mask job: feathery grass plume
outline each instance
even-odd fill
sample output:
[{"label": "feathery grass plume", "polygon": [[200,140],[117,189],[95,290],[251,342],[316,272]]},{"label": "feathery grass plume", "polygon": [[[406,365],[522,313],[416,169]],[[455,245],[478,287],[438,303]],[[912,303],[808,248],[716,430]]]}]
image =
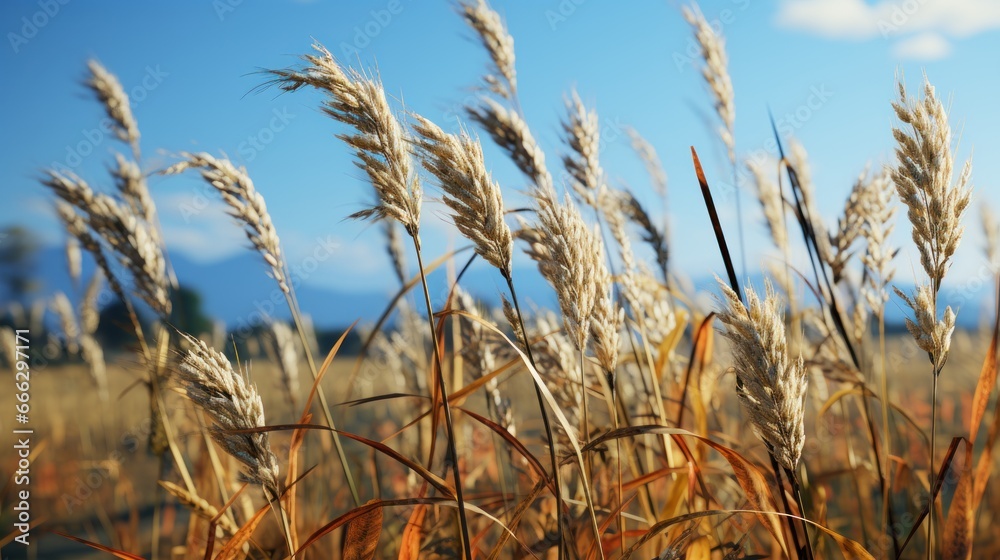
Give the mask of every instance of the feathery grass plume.
[{"label": "feathery grass plume", "polygon": [[954,159],[952,152],[951,131],[944,105],[937,99],[934,87],[925,79],[923,100],[915,100],[908,97],[903,81],[898,84],[900,99],[892,104],[897,117],[907,128],[893,128],[893,135],[898,144],[896,151],[898,165],[890,172],[901,201],[907,206],[909,219],[913,227],[913,239],[920,253],[922,265],[937,292],[948,267],[948,261],[956,250],[964,230],[960,220],[971,198],[971,160],[966,162],[956,182],[952,183]]},{"label": "feathery grass plume", "polygon": [[10,368],[14,368],[17,361],[16,349],[17,343],[16,335],[14,331],[11,327],[4,325],[0,325],[0,354],[3,358]]},{"label": "feathery grass plume", "polygon": [[509,110],[489,97],[481,97],[479,107],[467,106],[466,110],[470,119],[480,125],[500,148],[507,152],[517,167],[533,181],[538,190],[545,192],[554,190],[554,183],[545,163],[545,156],[525,122],[518,113]]},{"label": "feathery grass plume", "polygon": [[121,286],[111,272],[110,265],[103,252],[101,245],[91,234],[84,220],[71,204],[61,201],[56,201],[56,207],[57,213],[67,232],[71,237],[78,240],[83,248],[91,254],[103,276],[107,278],[109,286],[116,296],[123,299],[125,295]]},{"label": "feathery grass plume", "polygon": [[[642,262],[636,262],[625,226],[622,212],[606,212],[605,215],[609,228],[619,247],[622,264],[622,270],[620,278],[621,292],[635,321],[640,323],[649,342],[654,356],[658,355],[660,343],[677,327],[669,292],[664,285],[657,281]],[[624,192],[619,204],[628,208],[631,195]]]},{"label": "feathery grass plume", "polygon": [[633,193],[626,190],[623,194],[623,200],[617,205],[626,216],[642,229],[642,240],[653,249],[657,264],[665,282],[668,278],[668,268],[670,253],[666,230],[662,230],[655,225],[650,215]]},{"label": "feathery grass plume", "polygon": [[111,171],[119,191],[135,215],[141,216],[149,226],[151,234],[157,237],[157,243],[159,243],[159,233],[157,229],[157,218],[155,204],[150,194],[145,177],[136,163],[127,159],[120,154],[116,154],[117,168]]},{"label": "feathery grass plume", "polygon": [[[582,413],[582,394],[573,383],[580,383],[580,370],[578,366],[578,352],[574,342],[565,330],[559,328],[559,319],[554,312],[547,310],[540,310],[531,317],[531,323],[528,327],[531,339],[539,339],[537,343],[531,344],[539,371],[546,372],[545,379],[561,411],[565,414],[569,426],[579,426]],[[562,430],[561,423],[557,423],[553,428]]]},{"label": "feathery grass plume", "polygon": [[858,176],[846,201],[842,215],[838,219],[837,227],[829,232],[830,253],[826,255],[828,264],[831,270],[832,279],[835,284],[841,280],[846,266],[852,256],[851,247],[861,234],[864,222],[863,208],[867,203],[866,197],[870,195],[868,174],[866,170]]},{"label": "feathery grass plume", "polygon": [[553,191],[536,193],[537,213],[537,225],[532,228],[522,227],[522,238],[529,242],[528,255],[537,262],[542,275],[556,291],[567,332],[579,351],[585,349],[589,337],[591,320],[598,295],[597,275],[599,265],[603,264],[603,247],[599,233],[585,223],[578,210],[567,195],[561,204]]},{"label": "feathery grass plume", "polygon": [[298,354],[292,329],[287,324],[277,321],[271,321],[271,332],[275,353],[280,373],[280,380],[288,395],[289,401],[294,407],[297,400],[299,389]]},{"label": "feathery grass plume", "polygon": [[[496,368],[497,364],[496,356],[489,332],[477,321],[463,318],[461,324],[462,348],[462,356],[467,364],[473,380],[478,379],[493,372]],[[489,403],[499,423],[503,427],[512,435],[516,435],[516,425],[510,398],[506,397],[500,389],[498,380],[494,378],[487,382],[486,387],[490,398]],[[474,316],[483,317],[471,295],[463,290],[457,288],[456,293],[460,309]]]},{"label": "feathery grass plume", "polygon": [[665,198],[667,196],[668,180],[667,174],[657,153],[654,146],[640,134],[637,130],[630,126],[626,126],[625,131],[629,137],[631,146],[642,162],[650,176],[654,190],[656,191],[658,195]]},{"label": "feathery grass plume", "polygon": [[752,175],[757,193],[757,197],[760,203],[771,238],[777,248],[783,251],[787,250],[789,241],[784,216],[784,200],[778,185],[772,178],[773,172],[778,169],[777,163],[769,159],[762,162],[751,160],[746,160],[746,167]]},{"label": "feathery grass plume", "polygon": [[600,253],[595,264],[595,277],[596,297],[590,325],[591,334],[594,340],[594,352],[598,362],[607,376],[610,387],[614,392],[614,377],[618,362],[619,348],[619,336],[624,320],[624,311],[619,304],[613,293],[614,283],[612,276],[608,269],[604,258],[603,243],[600,243],[598,249]]},{"label": "feathery grass plume", "polygon": [[906,325],[909,332],[915,339],[917,346],[928,353],[935,368],[935,374],[939,373],[946,361],[950,350],[951,336],[955,327],[956,315],[950,306],[946,307],[942,320],[937,320],[935,310],[935,294],[931,285],[925,284],[916,286],[914,294],[909,296],[894,286],[894,292],[914,311],[915,319],[906,318]]},{"label": "feathery grass plume", "polygon": [[98,307],[98,300],[105,276],[99,267],[93,274],[86,288],[83,296],[78,306],[79,321],[82,335],[91,335],[95,333],[99,324],[100,316],[100,311]]},{"label": "feathery grass plume", "polygon": [[599,118],[596,111],[590,110],[580,100],[578,93],[574,90],[566,102],[567,118],[562,123],[565,141],[571,151],[561,158],[569,178],[570,185],[584,203],[599,210],[603,204],[607,189],[603,170],[599,162],[600,132]]},{"label": "feathery grass plume", "polygon": [[108,70],[96,60],[92,59],[87,62],[91,74],[86,83],[104,106],[108,116],[112,120],[114,133],[121,140],[131,145],[137,155],[140,135],[137,124],[132,113],[128,97],[117,77]]},{"label": "feathery grass plume", "polygon": [[[370,354],[372,363],[380,373],[380,379],[385,379],[385,386],[393,390],[401,391],[415,388],[409,382],[410,371],[405,370],[402,358],[394,346],[390,336],[384,330],[373,333]],[[371,383],[367,378],[364,382]]]},{"label": "feathery grass plume", "polygon": [[417,115],[414,129],[418,136],[415,143],[422,156],[423,166],[437,178],[444,193],[443,201],[451,210],[454,223],[463,235],[474,242],[476,252],[503,274],[505,278],[510,278],[513,249],[513,239],[509,228],[504,219],[503,199],[500,188],[486,169],[480,143],[464,133],[460,136],[446,133],[431,121]]},{"label": "feathery grass plume", "polygon": [[511,302],[505,294],[501,293],[502,307],[502,312],[505,318],[512,330],[514,335],[514,343],[518,345],[523,350],[522,342],[527,340],[521,326],[516,310]]},{"label": "feathery grass plume", "polygon": [[984,250],[986,256],[995,271],[1000,264],[1000,225],[997,221],[992,209],[986,202],[981,202],[980,205],[982,225],[986,242]]},{"label": "feathery grass plume", "polygon": [[514,99],[517,93],[514,42],[499,14],[493,10],[485,0],[467,0],[459,3],[458,8],[465,21],[477,34],[483,46],[489,54],[493,63],[495,72],[489,72],[482,78],[490,91],[508,100]]},{"label": "feathery grass plume", "polygon": [[325,47],[315,42],[313,47],[317,54],[304,55],[305,67],[300,70],[270,70],[280,88],[285,91],[294,91],[308,85],[329,94],[323,109],[328,116],[355,129],[357,133],[337,136],[355,150],[356,165],[367,173],[380,201],[376,206],[353,214],[351,218],[390,218],[399,221],[411,236],[417,237],[422,199],[419,177],[411,170],[412,165],[407,146],[405,131],[390,107],[381,82],[349,68],[345,71]]},{"label": "feathery grass plume", "polygon": [[897,252],[889,243],[889,238],[894,228],[892,221],[896,208],[892,203],[893,188],[887,171],[874,177],[867,184],[869,194],[865,199],[865,204],[862,208],[863,222],[861,233],[867,243],[862,262],[867,271],[867,280],[862,288],[862,293],[873,313],[878,314],[888,299],[886,288],[896,272],[891,263]]},{"label": "feathery grass plume", "polygon": [[386,251],[390,258],[394,272],[400,284],[405,285],[408,280],[407,265],[405,251],[402,240],[397,229],[398,225],[396,222],[387,220],[382,222],[384,231],[386,238]]},{"label": "feathery grass plume", "polygon": [[52,298],[49,305],[50,309],[55,313],[59,320],[63,335],[66,350],[69,355],[76,355],[79,351],[79,340],[81,332],[74,313],[73,307],[65,293],[58,291]]},{"label": "feathery grass plume", "polygon": [[86,333],[80,336],[80,353],[94,381],[98,391],[100,402],[106,405],[109,401],[108,384],[105,359],[102,347],[91,334]]},{"label": "feathery grass plume", "polygon": [[235,166],[227,158],[218,159],[206,153],[195,154],[184,152],[180,155],[184,160],[173,165],[162,171],[165,175],[181,173],[189,169],[199,169],[204,180],[217,190],[231,210],[230,214],[244,225],[244,231],[254,248],[258,250],[270,268],[271,274],[283,292],[288,293],[290,289],[285,276],[286,265],[282,253],[278,236],[262,195],[256,190],[252,181],[244,168]]},{"label": "feathery grass plume", "polygon": [[69,275],[71,279],[74,283],[78,283],[82,273],[82,255],[79,240],[73,237],[68,237],[65,244],[65,253]]},{"label": "feathery grass plume", "polygon": [[954,161],[951,142],[951,131],[944,105],[937,99],[934,87],[925,78],[923,100],[913,100],[908,96],[903,81],[898,82],[899,100],[892,105],[899,120],[907,128],[893,128],[893,135],[897,142],[896,154],[898,163],[891,171],[891,177],[901,201],[907,206],[913,239],[919,251],[921,263],[930,281],[930,286],[920,286],[912,297],[904,297],[904,301],[913,309],[917,320],[906,323],[919,346],[929,352],[937,374],[946,360],[951,331],[954,327],[954,313],[947,307],[943,321],[937,321],[937,295],[953,254],[957,248],[964,230],[960,220],[971,198],[971,160],[967,161],[956,182],[952,182]]},{"label": "feathery grass plume", "polygon": [[705,18],[697,4],[682,7],[683,16],[694,30],[696,39],[701,49],[701,55],[704,62],[702,74],[714,99],[716,113],[723,124],[717,131],[727,149],[730,161],[735,165],[736,161],[734,133],[735,112],[733,86],[728,72],[724,38],[715,32]]},{"label": "feathery grass plume", "polygon": [[178,370],[178,379],[184,383],[188,398],[207,413],[214,420],[210,430],[212,438],[228,453],[243,465],[243,481],[259,484],[266,490],[269,501],[277,498],[279,487],[279,470],[276,457],[271,451],[267,432],[235,433],[266,426],[262,401],[254,385],[234,371],[228,359],[223,355],[210,348],[202,341],[184,333],[180,333],[190,346],[184,355]]},{"label": "feathery grass plume", "polygon": [[137,216],[128,206],[107,195],[95,192],[80,178],[72,174],[63,174],[50,170],[42,183],[71,206],[58,208],[60,216],[67,228],[95,257],[110,279],[110,269],[100,263],[104,259],[98,244],[98,239],[110,248],[134,279],[136,293],[161,317],[167,317],[171,309],[165,261],[161,247],[151,227],[141,216]]},{"label": "feathery grass plume", "polygon": [[794,471],[801,455],[805,437],[804,424],[804,402],[807,385],[807,377],[802,356],[790,361],[787,353],[785,329],[781,299],[772,289],[770,282],[766,282],[766,296],[762,301],[752,287],[745,288],[748,306],[744,306],[738,295],[721,280],[716,278],[724,295],[719,318],[725,326],[723,334],[731,343],[735,372],[740,384],[739,399],[749,416],[753,429],[782,467]]},{"label": "feathery grass plume", "polygon": [[227,515],[220,515],[219,509],[200,496],[193,494],[186,489],[178,485],[168,481],[161,480],[157,483],[177,499],[182,504],[191,509],[191,511],[203,519],[210,520],[217,519],[218,524],[223,530],[229,534],[235,534],[239,529]]},{"label": "feathery grass plume", "polygon": [[827,231],[821,214],[818,210],[808,153],[803,144],[794,138],[789,143],[789,149],[786,155],[786,162],[795,170],[803,196],[803,209],[807,215],[802,218],[815,233],[815,237],[818,250],[818,255],[822,262],[828,262],[832,253],[829,236],[822,234]]}]

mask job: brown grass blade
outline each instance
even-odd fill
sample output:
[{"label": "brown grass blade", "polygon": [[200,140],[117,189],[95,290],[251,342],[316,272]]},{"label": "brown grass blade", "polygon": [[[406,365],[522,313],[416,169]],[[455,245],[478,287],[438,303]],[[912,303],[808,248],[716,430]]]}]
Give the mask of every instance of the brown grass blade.
[{"label": "brown grass blade", "polygon": [[901,543],[899,553],[896,558],[900,559],[912,537],[917,533],[929,512],[930,505],[934,503],[938,493],[940,491],[944,478],[953,461],[959,445],[962,442],[969,442],[963,437],[954,437],[947,450],[944,461],[943,461],[935,479],[935,483],[931,493],[931,498],[914,521],[912,526],[905,540]]},{"label": "brown grass blade", "polygon": [[[972,507],[973,511],[978,510],[993,468],[993,452],[995,444],[1000,433],[1000,399],[997,400],[994,406],[994,416],[982,451],[976,466],[973,481],[973,494]],[[997,380],[997,353],[998,331],[1000,331],[1000,293],[998,293],[998,306],[990,352],[986,359],[974,399],[973,416],[977,416],[978,399],[988,400],[991,390],[982,389],[983,396],[980,397],[980,387],[984,384],[984,380],[991,376],[992,380],[985,383],[995,385]],[[978,431],[978,426],[970,432],[974,436]],[[992,372],[987,372],[988,366],[992,366]],[[998,281],[998,290],[1000,290],[1000,281]],[[980,422],[983,415],[979,414]],[[970,438],[973,443],[976,439]],[[981,404],[985,407],[985,401]]]},{"label": "brown grass blade", "polygon": [[301,547],[294,553],[297,557],[321,538],[342,526],[370,514],[372,510],[380,510],[386,507],[391,507],[415,505],[434,505],[453,500],[443,497],[419,497],[412,498],[389,500],[373,500],[338,517],[321,527],[308,537]]},{"label": "brown grass blade", "polygon": [[997,382],[998,364],[998,344],[1000,344],[1000,293],[998,293],[997,304],[990,346],[983,364],[973,398],[970,424],[969,441],[974,444],[993,389]]},{"label": "brown grass blade", "polygon": [[646,434],[668,434],[695,438],[721,454],[731,466],[738,482],[752,508],[758,511],[757,518],[786,552],[788,550],[779,521],[770,514],[778,510],[765,475],[753,463],[739,453],[706,437],[682,429],[665,427],[656,425],[643,425],[626,427],[611,431],[591,441],[583,450],[589,450],[606,441]]},{"label": "brown grass blade", "polygon": [[682,426],[689,385],[691,379],[691,375],[696,363],[703,369],[710,357],[712,342],[712,333],[714,332],[711,327],[716,313],[711,311],[699,326],[692,345],[691,352],[683,383],[676,426]]},{"label": "brown grass blade", "polygon": [[694,167],[716,238],[726,269],[731,288],[737,293],[742,301],[743,295],[740,289],[735,270],[729,251],[711,192],[695,148],[692,145],[691,150]]},{"label": "brown grass blade", "polygon": [[972,455],[973,450],[971,441],[965,447],[964,467],[951,502],[945,523],[943,537],[942,558],[946,560],[970,560],[972,556],[975,517],[974,515]]},{"label": "brown grass blade", "polygon": [[[419,504],[414,507],[411,513],[405,528],[401,537],[399,560],[418,560],[419,556],[423,524],[428,508],[425,504]],[[427,492],[428,485],[425,481],[421,486],[418,497],[425,497]]]},{"label": "brown grass blade", "polygon": [[[366,511],[365,513],[350,521],[347,525],[342,554],[343,560],[369,560],[374,559],[382,530],[383,510],[380,506]],[[377,502],[377,500],[371,500],[365,505],[370,505]]]},{"label": "brown grass blade", "polygon": [[518,505],[511,515],[508,523],[509,531],[503,532],[486,560],[498,560],[502,554],[503,548],[509,540],[512,532],[516,529],[521,517],[526,513],[545,487],[544,481],[539,480]]},{"label": "brown grass blade", "polygon": [[265,505],[255,513],[253,517],[247,521],[219,552],[214,560],[232,560],[243,556],[242,547],[251,537],[260,523],[264,518],[270,509],[271,505]]},{"label": "brown grass blade", "polygon": [[[785,513],[771,512],[749,509],[735,509],[731,510],[709,510],[690,513],[662,521],[652,526],[632,545],[621,555],[623,560],[630,559],[641,546],[676,524],[716,516],[727,516],[735,514],[771,515],[799,519],[803,519]],[[860,559],[871,560],[876,560],[861,544],[839,533],[808,519],[803,520],[835,540],[847,559],[856,560]]]},{"label": "brown grass blade", "polygon": [[[469,410],[462,408],[456,408],[476,420],[494,432],[510,445],[514,449],[524,457],[532,468],[541,479],[548,480],[548,475],[538,459],[525,447],[523,443],[510,433],[503,427],[489,419]],[[552,487],[551,481],[547,484]]]},{"label": "brown grass blade", "polygon": [[85,545],[92,548],[112,555],[117,558],[125,560],[143,560],[141,556],[134,555],[130,553],[116,549],[56,530],[50,530],[49,532]]}]

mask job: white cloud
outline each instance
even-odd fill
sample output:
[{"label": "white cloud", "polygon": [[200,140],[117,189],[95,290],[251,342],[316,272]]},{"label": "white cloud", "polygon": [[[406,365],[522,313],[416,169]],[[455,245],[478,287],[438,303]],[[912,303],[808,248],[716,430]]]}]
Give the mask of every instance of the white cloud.
[{"label": "white cloud", "polygon": [[163,231],[169,250],[181,252],[194,260],[205,263],[220,260],[246,250],[249,245],[238,223],[228,214],[224,203],[215,199],[210,199],[202,192],[180,192],[157,196],[157,207]]},{"label": "white cloud", "polygon": [[798,30],[833,39],[862,40],[880,37],[886,39],[903,39],[893,47],[893,53],[901,57],[931,59],[944,57],[951,51],[948,39],[963,38],[991,30],[1000,29],[1000,2],[993,0],[880,0],[874,3],[867,3],[863,0],[782,0],[774,22],[781,27]]},{"label": "white cloud", "polygon": [[826,37],[860,39],[868,38],[878,32],[871,6],[870,7],[861,0],[784,0],[779,8],[775,22],[780,26],[805,31]]},{"label": "white cloud", "polygon": [[892,54],[897,58],[904,59],[937,60],[945,58],[951,53],[951,44],[939,34],[933,33],[923,33],[918,35],[902,40],[894,44],[892,48]]}]

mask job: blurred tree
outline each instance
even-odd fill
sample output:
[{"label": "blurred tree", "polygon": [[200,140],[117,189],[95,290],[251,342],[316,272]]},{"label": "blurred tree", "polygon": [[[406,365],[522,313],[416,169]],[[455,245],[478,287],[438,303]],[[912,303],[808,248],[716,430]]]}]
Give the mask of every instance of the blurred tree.
[{"label": "blurred tree", "polygon": [[194,290],[182,285],[172,292],[172,311],[170,317],[171,324],[182,332],[197,336],[213,333],[213,324],[211,318],[204,313],[202,305],[202,296]]},{"label": "blurred tree", "polygon": [[[107,355],[111,351],[134,350],[138,348],[134,329],[126,306],[119,298],[100,310],[100,319],[95,336]],[[140,324],[147,339],[151,334],[149,321],[139,313]]]},{"label": "blurred tree", "polygon": [[39,285],[35,275],[36,262],[35,257],[38,247],[37,241],[28,229],[14,225],[6,228],[0,232],[0,276],[6,297],[10,301],[14,301],[24,303],[28,295],[37,290]]}]

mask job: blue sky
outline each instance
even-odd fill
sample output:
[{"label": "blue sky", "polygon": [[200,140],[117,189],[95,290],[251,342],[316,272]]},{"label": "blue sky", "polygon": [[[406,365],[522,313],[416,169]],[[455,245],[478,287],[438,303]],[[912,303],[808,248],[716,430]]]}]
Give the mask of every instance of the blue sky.
[{"label": "blue sky", "polygon": [[[343,290],[393,287],[379,228],[343,219],[371,202],[372,192],[352,163],[350,152],[333,135],[344,130],[319,112],[319,94],[254,90],[265,79],[257,70],[291,66],[317,39],[348,64],[377,70],[396,103],[456,131],[461,104],[471,100],[488,58],[447,1],[336,2],[274,1],[81,2],[72,0],[3,1],[0,14],[5,39],[0,58],[6,78],[1,93],[8,139],[0,155],[0,227],[26,225],[48,244],[62,241],[49,198],[35,180],[46,166],[68,165],[98,187],[107,187],[105,168],[122,146],[98,130],[103,111],[82,86],[87,59],[96,58],[117,74],[132,98],[142,137],[144,170],[164,168],[180,150],[222,152],[246,167],[266,200],[292,265],[332,236],[336,251],[306,282]],[[763,148],[770,137],[767,109],[784,121],[809,151],[821,209],[832,224],[855,177],[866,166],[891,162],[894,82],[902,74],[914,93],[924,71],[948,101],[961,159],[974,153],[975,198],[1000,208],[995,182],[1000,173],[1000,114],[997,110],[1000,3],[983,0],[910,0],[866,2],[859,0],[704,1],[702,11],[725,34],[735,92],[737,151],[744,155]],[[526,116],[556,173],[561,150],[559,122],[565,97],[573,87],[600,112],[605,139],[602,159],[613,182],[633,186],[650,205],[657,206],[642,168],[621,129],[633,125],[655,145],[668,172],[675,264],[695,279],[723,271],[690,162],[689,145],[698,148],[712,184],[721,185],[729,176],[722,149],[704,122],[712,107],[691,53],[697,52],[677,1],[602,2],[578,0],[494,1],[515,39],[519,90]],[[217,201],[194,177],[153,177],[151,183],[171,251],[211,262],[246,249],[245,239]],[[424,240],[431,256],[462,243],[447,221],[434,187],[424,211]],[[978,207],[973,207],[951,277],[957,281],[983,271]],[[769,253],[766,231],[752,193],[743,194],[749,265],[754,269]],[[501,153],[487,144],[487,161],[514,207],[526,182]],[[899,280],[912,282],[919,267],[915,251],[905,248],[897,262]],[[897,243],[906,246],[910,229],[902,212],[897,217]],[[717,201],[726,220],[734,220],[734,201],[722,195]],[[725,225],[735,236],[735,220]]]}]

